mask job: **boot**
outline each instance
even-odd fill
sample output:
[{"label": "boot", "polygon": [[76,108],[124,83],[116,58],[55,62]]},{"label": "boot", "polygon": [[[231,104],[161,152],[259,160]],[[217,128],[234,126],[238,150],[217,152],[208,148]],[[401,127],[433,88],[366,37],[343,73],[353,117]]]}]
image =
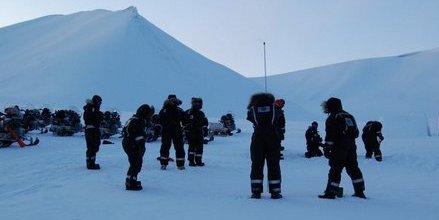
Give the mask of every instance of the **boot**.
[{"label": "boot", "polygon": [[261,197],[261,193],[252,193],[251,197],[249,198],[256,199],[260,199]]},{"label": "boot", "polygon": [[186,168],[183,166],[177,166],[177,169],[180,170],[184,170]]},{"label": "boot", "polygon": [[272,193],[271,195],[271,199],[278,199],[283,198],[281,194],[279,193]]},{"label": "boot", "polygon": [[195,158],[195,162],[197,166],[201,166],[201,167],[205,165],[202,161],[202,155],[196,155]]},{"label": "boot", "polygon": [[138,178],[131,176],[133,177],[127,178],[126,179],[126,183],[125,181],[126,189],[126,190],[135,191],[143,190],[142,189],[141,182],[136,180]]},{"label": "boot", "polygon": [[318,198],[327,199],[334,199],[336,198],[336,194],[331,192],[325,191],[324,194],[320,195],[318,195]]},{"label": "boot", "polygon": [[365,192],[359,191],[361,192],[356,192],[351,196],[361,198],[363,199],[366,199],[366,197],[364,193]]},{"label": "boot", "polygon": [[160,167],[161,170],[166,170],[167,169],[167,165],[161,165],[161,169]]},{"label": "boot", "polygon": [[376,161],[381,162],[382,160],[382,155],[379,155],[375,154],[375,157]]},{"label": "boot", "polygon": [[98,170],[100,169],[100,165],[95,163],[95,162],[96,161],[92,160],[88,159],[90,160],[86,160],[86,163],[87,169],[92,170]]},{"label": "boot", "polygon": [[188,156],[189,166],[193,167],[196,166],[195,159],[195,153],[193,152],[189,152]]}]

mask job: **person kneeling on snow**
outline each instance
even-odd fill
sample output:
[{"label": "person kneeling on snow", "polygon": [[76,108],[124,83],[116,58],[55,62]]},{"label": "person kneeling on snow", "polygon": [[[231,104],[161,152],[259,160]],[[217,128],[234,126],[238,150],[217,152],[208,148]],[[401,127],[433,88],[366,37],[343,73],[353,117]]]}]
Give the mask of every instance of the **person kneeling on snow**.
[{"label": "person kneeling on snow", "polygon": [[307,149],[307,152],[305,152],[305,156],[306,158],[319,157],[323,156],[323,155],[322,151],[318,148],[322,145],[322,139],[318,132],[318,123],[314,120],[311,125],[306,131],[305,133]]},{"label": "person kneeling on snow", "polygon": [[126,190],[142,190],[141,182],[137,180],[137,174],[141,171],[143,160],[143,156],[145,152],[145,137],[146,135],[145,130],[147,122],[151,119],[151,117],[154,113],[154,107],[144,104],[138,108],[136,114],[131,118],[127,122],[123,130],[123,138],[122,142],[123,148],[128,157],[128,159],[130,166],[127,172],[127,175],[125,183],[126,187]]}]

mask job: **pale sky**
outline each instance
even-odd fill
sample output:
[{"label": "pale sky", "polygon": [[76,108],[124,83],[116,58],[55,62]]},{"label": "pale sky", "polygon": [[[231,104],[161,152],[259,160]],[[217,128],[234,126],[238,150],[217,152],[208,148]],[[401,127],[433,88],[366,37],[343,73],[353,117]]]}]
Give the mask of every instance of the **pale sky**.
[{"label": "pale sky", "polygon": [[121,10],[131,6],[136,6],[140,14],[154,24],[175,38],[203,55],[236,71],[245,76],[262,76],[264,71],[263,64],[263,41],[267,41],[267,75],[277,74],[356,59],[394,55],[439,47],[439,0],[0,0],[0,28],[5,26],[51,14],[68,14],[80,11],[98,9]]}]

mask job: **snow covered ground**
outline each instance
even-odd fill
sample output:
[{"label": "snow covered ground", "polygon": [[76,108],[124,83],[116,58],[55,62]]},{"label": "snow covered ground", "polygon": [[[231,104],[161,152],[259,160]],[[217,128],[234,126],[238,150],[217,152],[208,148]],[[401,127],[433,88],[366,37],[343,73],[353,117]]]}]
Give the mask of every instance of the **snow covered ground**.
[{"label": "snow covered ground", "polygon": [[2,179],[0,183],[0,219],[95,219],[274,219],[437,219],[439,215],[439,162],[437,158],[439,151],[439,137],[397,138],[386,138],[382,145],[384,160],[381,164],[373,160],[366,160],[362,143],[358,142],[359,162],[365,176],[367,201],[351,197],[353,190],[347,175],[343,174],[342,185],[345,191],[345,197],[334,201],[317,199],[317,195],[324,190],[328,168],[326,158],[307,159],[302,156],[305,149],[304,133],[308,122],[289,121],[285,145],[285,160],[281,162],[283,178],[282,187],[284,198],[280,200],[271,200],[268,193],[260,200],[249,199],[250,191],[249,174],[250,170],[249,145],[252,130],[250,124],[243,120],[238,120],[238,127],[243,128],[243,133],[228,137],[219,137],[205,147],[205,167],[189,167],[181,172],[171,165],[167,171],[161,171],[155,158],[159,155],[160,141],[148,144],[144,160],[143,169],[139,176],[144,188],[141,192],[133,192],[124,190],[124,180],[128,163],[118,138],[113,138],[115,145],[102,145],[97,159],[103,169],[99,171],[85,170],[85,140],[81,134],[70,137],[58,137],[47,134],[38,135],[41,140],[40,145],[21,149],[16,146],[0,149],[0,155]]}]

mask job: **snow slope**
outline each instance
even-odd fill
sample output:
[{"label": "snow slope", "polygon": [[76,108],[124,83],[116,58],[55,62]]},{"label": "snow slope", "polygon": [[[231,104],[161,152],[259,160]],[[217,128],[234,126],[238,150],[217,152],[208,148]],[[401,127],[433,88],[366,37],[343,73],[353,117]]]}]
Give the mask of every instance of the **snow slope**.
[{"label": "snow slope", "polygon": [[[190,97],[197,96],[204,98],[206,111],[215,116],[231,111],[239,115],[244,115],[249,96],[253,93],[262,90],[255,83],[233,71],[202,56],[165,33],[138,14],[136,8],[130,7],[124,10],[116,11],[99,10],[82,12],[69,15],[52,15],[6,27],[0,29],[0,83],[1,105],[18,104],[32,104],[38,106],[45,104],[55,107],[77,106],[82,107],[84,100],[95,94],[100,94],[103,98],[103,107],[115,107],[121,110],[132,111],[145,102],[160,107],[167,95],[173,93],[180,97],[186,108],[190,102]],[[301,115],[304,111],[295,113]]]},{"label": "snow slope", "polygon": [[286,148],[286,160],[281,162],[283,178],[282,187],[284,198],[280,200],[270,200],[268,194],[264,194],[262,200],[249,200],[250,190],[249,174],[250,170],[249,145],[251,132],[251,124],[240,120],[237,125],[243,129],[243,133],[225,138],[219,137],[205,147],[205,167],[188,167],[183,171],[178,171],[172,163],[167,171],[161,171],[155,158],[159,155],[160,142],[148,144],[142,172],[138,175],[145,189],[139,192],[130,192],[124,190],[124,180],[128,163],[119,139],[113,138],[115,145],[103,145],[98,154],[98,161],[103,169],[99,171],[90,171],[85,169],[85,141],[82,135],[71,137],[55,137],[50,134],[39,135],[42,143],[38,146],[20,149],[16,145],[0,150],[0,171],[2,175],[0,183],[0,219],[28,220],[69,219],[93,220],[100,219],[161,219],[165,220],[186,219],[210,219],[214,220],[235,219],[370,219],[393,219],[408,220],[413,219],[436,220],[439,215],[439,189],[439,164],[437,160],[439,138],[387,138],[382,145],[384,159],[382,163],[364,159],[364,150],[362,144],[358,143],[359,163],[365,176],[367,200],[351,198],[353,191],[349,178],[343,173],[342,183],[346,197],[333,201],[317,199],[317,195],[323,191],[326,183],[328,167],[326,158],[307,159],[302,156],[305,149],[304,130],[306,123],[294,122],[289,121],[285,144]]},{"label": "snow slope", "polygon": [[[302,106],[306,109],[317,114],[321,112],[320,103],[332,96],[341,98],[345,108],[361,120],[382,120],[385,128],[387,123],[387,133],[398,135],[427,135],[427,123],[431,124],[429,128],[438,134],[439,90],[438,84],[439,80],[439,49],[413,53],[392,57],[377,58],[353,61],[289,73],[270,76],[268,80],[269,89]],[[263,78],[254,78],[256,82],[263,86]],[[325,116],[320,113],[321,117]]]}]

